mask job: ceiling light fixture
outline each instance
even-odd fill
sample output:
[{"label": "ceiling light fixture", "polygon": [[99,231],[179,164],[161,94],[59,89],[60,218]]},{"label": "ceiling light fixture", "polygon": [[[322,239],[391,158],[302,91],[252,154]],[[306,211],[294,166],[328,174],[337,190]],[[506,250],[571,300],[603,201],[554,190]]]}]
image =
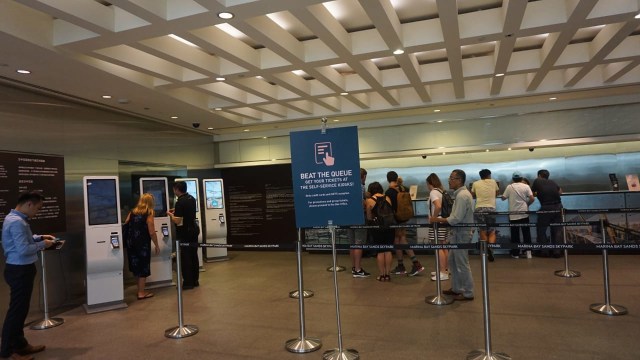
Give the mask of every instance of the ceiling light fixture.
[{"label": "ceiling light fixture", "polygon": [[24,74],[30,74],[31,72],[32,71],[21,69],[17,70],[17,73]]},{"label": "ceiling light fixture", "polygon": [[341,92],[340,95],[345,96],[350,94],[347,92]]},{"label": "ceiling light fixture", "polygon": [[437,123],[441,123],[444,121],[442,120],[437,120]]},{"label": "ceiling light fixture", "polygon": [[491,150],[487,149],[484,151],[488,152]]},{"label": "ceiling light fixture", "polygon": [[224,81],[227,79],[224,77],[216,77],[215,80],[218,81]]},{"label": "ceiling light fixture", "polygon": [[432,111],[436,112],[440,112],[442,110],[438,109],[435,109]]},{"label": "ceiling light fixture", "polygon": [[640,13],[638,14],[633,18],[637,19],[640,19]]},{"label": "ceiling light fixture", "polygon": [[176,40],[193,47],[197,47],[197,45],[189,41],[178,36],[174,34],[169,34],[168,36]]},{"label": "ceiling light fixture", "polygon": [[504,73],[498,73],[494,75],[497,77],[501,77],[505,75]]},{"label": "ceiling light fixture", "polygon": [[110,95],[103,95],[102,98],[105,99],[110,99],[113,97]]},{"label": "ceiling light fixture", "polygon": [[214,128],[213,127],[209,127],[206,129],[210,130],[214,130]]},{"label": "ceiling light fixture", "polygon": [[557,97],[550,97],[549,100],[557,100]]},{"label": "ceiling light fixture", "polygon": [[251,130],[247,129],[243,129],[244,132],[248,132]]},{"label": "ceiling light fixture", "polygon": [[507,150],[511,151],[512,149],[510,146]]},{"label": "ceiling light fixture", "polygon": [[337,119],[333,119],[333,122],[338,122],[341,120]]},{"label": "ceiling light fixture", "polygon": [[220,111],[223,109],[219,107],[217,107],[213,109],[216,111]]},{"label": "ceiling light fixture", "polygon": [[402,49],[398,49],[392,52],[394,53],[392,54],[396,55],[400,55],[405,53],[406,52]]},{"label": "ceiling light fixture", "polygon": [[178,119],[178,116],[171,116],[171,119]]},{"label": "ceiling light fixture", "polygon": [[233,18],[235,15],[233,13],[229,12],[220,12],[216,15],[221,19],[228,20]]}]

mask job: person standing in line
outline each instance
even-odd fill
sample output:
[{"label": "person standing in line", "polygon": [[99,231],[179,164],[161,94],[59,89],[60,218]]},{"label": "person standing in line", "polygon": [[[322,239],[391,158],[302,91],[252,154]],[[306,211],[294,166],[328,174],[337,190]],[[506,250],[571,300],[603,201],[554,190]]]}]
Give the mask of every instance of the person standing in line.
[{"label": "person standing in line", "polygon": [[[395,171],[389,171],[387,174],[387,180],[389,184],[389,188],[384,194],[390,198],[394,212],[396,212],[398,208],[398,203],[397,198],[399,192],[406,192],[407,190],[402,184],[401,182],[398,182],[399,176]],[[407,249],[405,252],[409,255],[412,262],[412,267],[408,275],[413,277],[424,270],[424,268],[418,260],[413,250]],[[391,272],[397,275],[407,274],[407,272],[403,262],[403,250],[396,250],[396,256],[398,264]],[[406,229],[402,228],[396,228],[395,231],[394,244],[407,244],[406,233]]]},{"label": "person standing in line", "polygon": [[[365,278],[371,275],[361,267],[361,261],[363,253],[363,249],[350,249],[350,256],[352,263],[352,276],[355,278]],[[352,239],[352,244],[361,245],[365,243],[367,238],[367,229],[349,229],[349,235]],[[366,220],[366,207],[365,203],[367,199],[365,185],[367,174],[366,169],[360,167],[360,176],[363,200],[363,210]]]},{"label": "person standing in line", "polygon": [[[451,215],[446,218],[431,216],[429,222],[445,223],[452,225],[473,223],[474,219],[474,211],[473,198],[471,194],[464,185],[466,180],[466,173],[460,169],[456,169],[452,171],[448,181],[450,189],[454,190],[454,202]],[[449,267],[451,282],[451,288],[442,292],[445,294],[453,296],[453,299],[459,301],[466,301],[474,299],[474,287],[472,274],[470,268],[467,249],[453,249],[449,251]],[[453,227],[451,231],[451,235],[449,239],[451,244],[466,244],[471,243],[473,235],[471,227]]]},{"label": "person standing in line", "polygon": [[33,235],[28,220],[34,217],[43,206],[44,196],[37,192],[26,192],[19,195],[16,207],[4,218],[2,229],[2,245],[6,259],[4,273],[4,278],[10,289],[10,300],[2,330],[0,350],[0,357],[15,360],[29,360],[34,358],[31,354],[46,350],[44,345],[30,345],[24,335],[24,324],[29,312],[31,297],[37,270],[35,263],[38,259],[37,252],[54,245],[55,236],[51,235]]},{"label": "person standing in line", "polygon": [[[368,193],[372,195],[365,200],[366,208],[366,219],[369,224],[376,224],[373,222],[376,215],[374,212],[374,208],[376,205],[378,199],[384,199],[387,203],[391,204],[391,199],[382,193],[383,191],[382,185],[378,182],[374,182],[368,185]],[[379,272],[379,276],[375,279],[382,282],[386,282],[390,281],[391,266],[393,261],[393,255],[391,249],[379,249],[377,252],[377,265]],[[372,229],[369,232],[370,244],[377,245],[393,245],[395,234],[394,229],[383,229]]]},{"label": "person standing in line", "polygon": [[154,296],[154,294],[145,290],[146,282],[146,278],[151,275],[150,267],[151,255],[151,242],[154,243],[156,256],[160,253],[154,221],[154,199],[151,193],[145,193],[141,195],[136,207],[129,212],[124,224],[129,224],[127,248],[127,256],[129,265],[129,269],[137,280],[137,299],[140,300],[146,299]]},{"label": "person standing in line", "polygon": [[[444,189],[439,177],[435,173],[431,173],[426,179],[427,184],[429,191],[429,217],[441,217],[441,212]],[[440,268],[436,271],[440,270],[440,280],[449,280],[448,267],[448,250],[444,249],[441,249],[436,251],[439,258],[439,264]],[[448,228],[444,226],[440,226],[437,231],[438,239],[438,244],[447,244]],[[434,228],[430,229],[428,241],[434,244],[436,243]],[[435,272],[430,276],[432,281],[436,281],[436,275]]]},{"label": "person standing in line", "polygon": [[[513,224],[529,224],[529,215],[523,212],[527,212],[530,204],[534,203],[534,197],[531,188],[523,182],[523,176],[517,171],[512,174],[513,183],[507,186],[502,196],[502,200],[508,200],[509,210],[509,221]],[[531,244],[531,231],[529,227],[510,227],[511,237],[512,244],[520,244],[520,234],[522,232],[523,244]],[[512,258],[518,258],[522,255],[519,249],[512,249],[511,254]],[[522,212],[519,214],[513,214],[513,212]]]},{"label": "person standing in line", "polygon": [[[536,231],[538,243],[548,244],[550,240],[551,244],[556,245],[562,238],[562,226],[551,226],[550,239],[547,237],[547,231],[551,223],[560,223],[563,221],[561,211],[563,207],[561,200],[562,188],[552,180],[549,180],[549,171],[545,169],[538,170],[538,176],[534,181],[532,185],[533,194],[538,198],[541,206],[539,211],[552,211],[549,213],[539,213],[537,219],[537,227]],[[561,257],[560,250],[556,249],[553,252],[553,257]],[[548,251],[543,251],[540,256],[549,256]]]},{"label": "person standing in line", "polygon": [[[491,171],[487,169],[482,169],[479,173],[481,179],[472,183],[471,193],[476,200],[475,215],[475,222],[482,225],[479,226],[479,233],[480,239],[489,243],[496,243],[496,234],[495,230],[496,216],[489,213],[495,213],[496,209],[496,198],[499,192],[499,188],[495,180],[491,179]],[[489,261],[494,261],[493,252],[489,247],[488,252],[488,257]]]},{"label": "person standing in line", "polygon": [[[196,222],[196,201],[194,197],[187,192],[187,184],[183,181],[176,181],[173,186],[174,193],[178,198],[174,209],[170,209],[168,212],[172,222],[176,225],[177,238],[180,242],[185,243],[197,244],[198,241],[199,229]],[[199,286],[199,262],[197,253],[198,247],[192,246],[187,247],[181,247],[182,290],[188,290]]]}]

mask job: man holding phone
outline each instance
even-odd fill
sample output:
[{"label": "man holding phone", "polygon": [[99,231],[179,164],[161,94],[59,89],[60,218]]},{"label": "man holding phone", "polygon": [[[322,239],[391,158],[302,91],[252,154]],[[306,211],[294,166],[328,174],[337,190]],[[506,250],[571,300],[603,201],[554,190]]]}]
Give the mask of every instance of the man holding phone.
[{"label": "man holding phone", "polygon": [[4,220],[2,230],[2,245],[6,259],[6,263],[4,271],[4,278],[10,289],[10,304],[3,324],[0,351],[0,357],[15,360],[29,360],[34,358],[30,355],[45,350],[45,345],[30,345],[24,336],[23,328],[29,309],[36,271],[37,252],[51,246],[55,243],[55,237],[51,235],[33,235],[28,220],[36,215],[43,205],[44,198],[39,192],[27,192],[21,194],[18,199],[16,208],[11,210]]}]

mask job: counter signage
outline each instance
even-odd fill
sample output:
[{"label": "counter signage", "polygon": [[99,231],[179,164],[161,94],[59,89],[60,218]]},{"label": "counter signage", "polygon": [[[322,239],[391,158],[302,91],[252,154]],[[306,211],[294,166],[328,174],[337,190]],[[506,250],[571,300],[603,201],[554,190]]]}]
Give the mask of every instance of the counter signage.
[{"label": "counter signage", "polygon": [[326,226],[330,220],[336,225],[360,225],[364,223],[362,198],[362,189],[360,181],[360,174],[359,151],[357,127],[342,127],[344,128],[327,129],[324,134],[319,130],[295,132],[290,133],[292,174],[296,220],[296,227],[303,228],[317,226]]},{"label": "counter signage", "polygon": [[59,156],[4,152],[0,152],[0,225],[2,224],[6,215],[15,207],[17,199],[20,193],[29,190],[40,191],[45,197],[43,208],[38,213],[30,222],[34,233],[50,233],[66,231],[64,165],[64,158]]}]

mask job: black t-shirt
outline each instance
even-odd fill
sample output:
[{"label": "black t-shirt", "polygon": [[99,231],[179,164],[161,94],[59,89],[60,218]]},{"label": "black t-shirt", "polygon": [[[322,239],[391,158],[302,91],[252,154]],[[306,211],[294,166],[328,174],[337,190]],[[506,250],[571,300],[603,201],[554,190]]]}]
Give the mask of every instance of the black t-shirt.
[{"label": "black t-shirt", "polygon": [[560,188],[554,181],[542,178],[536,178],[532,185],[532,190],[536,195],[541,205],[541,206],[548,205],[561,204]]},{"label": "black t-shirt", "polygon": [[394,188],[390,188],[386,190],[385,195],[389,197],[391,201],[391,203],[394,213],[397,211],[398,204],[397,202],[397,198],[399,190],[402,191],[405,191],[401,189],[403,188],[403,187],[397,190]]},{"label": "black t-shirt", "polygon": [[[179,197],[175,205],[175,216],[183,218],[182,226],[176,226],[178,239],[185,241],[194,241],[193,234],[196,233],[195,228],[197,228],[195,221],[196,217],[196,201],[194,197],[187,193],[185,193]],[[195,240],[197,242],[197,234]]]}]

